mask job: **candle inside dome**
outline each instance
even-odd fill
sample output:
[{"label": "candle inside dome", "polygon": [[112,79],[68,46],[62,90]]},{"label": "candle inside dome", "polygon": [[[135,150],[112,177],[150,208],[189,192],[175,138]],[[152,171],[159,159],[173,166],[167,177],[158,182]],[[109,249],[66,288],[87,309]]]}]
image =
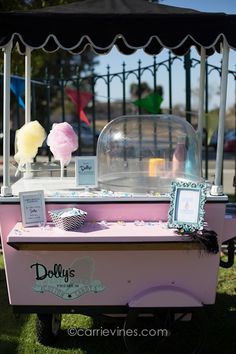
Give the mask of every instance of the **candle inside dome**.
[{"label": "candle inside dome", "polygon": [[149,176],[152,177],[156,177],[158,175],[158,171],[163,171],[165,166],[165,159],[163,158],[150,158],[149,161]]}]

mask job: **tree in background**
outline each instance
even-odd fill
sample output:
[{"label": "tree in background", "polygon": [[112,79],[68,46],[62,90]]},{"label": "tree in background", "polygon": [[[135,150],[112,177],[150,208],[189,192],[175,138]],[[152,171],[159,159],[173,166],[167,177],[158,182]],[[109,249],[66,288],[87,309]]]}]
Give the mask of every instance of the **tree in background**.
[{"label": "tree in background", "polygon": [[[32,51],[31,57],[32,67],[32,80],[34,81],[45,82],[46,79],[50,79],[53,86],[50,92],[50,108],[51,112],[61,105],[62,95],[60,85],[62,80],[66,83],[73,84],[71,78],[75,78],[77,76],[87,76],[91,74],[92,70],[98,63],[97,56],[93,51],[88,49],[79,55],[73,55],[66,51],[60,49],[53,53],[47,53],[40,49]],[[13,10],[18,11],[23,11],[76,2],[75,0],[14,0],[10,1],[4,0],[0,0],[0,11],[9,11]],[[37,101],[36,114],[33,115],[32,119],[37,119],[43,124],[47,126],[49,125],[45,123],[48,108],[46,100],[46,86],[35,85]],[[18,52],[17,48],[13,48],[12,55],[12,74],[24,77],[25,65],[25,57]],[[24,118],[24,113],[23,108],[19,107],[17,99],[13,96],[12,98],[13,108],[11,116],[14,117],[12,123],[13,129],[23,124]],[[75,107],[66,99],[66,92],[65,94],[65,106],[71,110]],[[0,59],[0,66],[3,65],[3,55]],[[83,87],[83,89],[87,89],[87,87]],[[76,80],[74,80],[75,85]]]},{"label": "tree in background", "polygon": [[[91,69],[98,63],[96,59],[96,54],[90,50],[86,50],[80,55],[72,55],[66,51],[62,50],[59,50],[54,53],[46,53],[41,50],[34,50],[32,53],[32,76],[42,78],[45,74],[45,67],[48,67],[48,72],[54,77],[58,77],[58,68],[63,65],[64,69],[64,76],[71,76],[75,73],[74,67],[78,65],[79,67],[79,71],[85,74],[91,73]],[[28,10],[70,3],[76,2],[74,0],[46,0],[48,1],[40,0],[14,0],[8,1],[4,0],[0,0],[0,11],[19,10]],[[24,58],[14,47],[12,58],[12,70],[16,72],[19,75],[24,75]],[[1,62],[2,64],[2,57]]]},{"label": "tree in background", "polygon": [[147,82],[144,82],[140,84],[140,88],[138,84],[134,83],[133,82],[130,86],[130,95],[132,100],[139,98],[151,93],[153,91]]}]

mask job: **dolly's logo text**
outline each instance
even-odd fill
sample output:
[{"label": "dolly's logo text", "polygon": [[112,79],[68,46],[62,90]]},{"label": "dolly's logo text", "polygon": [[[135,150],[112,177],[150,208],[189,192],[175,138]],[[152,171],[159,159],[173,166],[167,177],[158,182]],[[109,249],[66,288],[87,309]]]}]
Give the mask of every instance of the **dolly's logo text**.
[{"label": "dolly's logo text", "polygon": [[36,264],[33,264],[29,267],[33,268],[35,267],[36,276],[36,280],[43,280],[47,278],[54,278],[52,277],[59,278],[63,278],[66,283],[68,282],[70,276],[72,279],[75,275],[75,270],[73,269],[64,269],[61,264],[55,264],[53,270],[48,270],[45,265],[38,263],[34,263]]},{"label": "dolly's logo text", "polygon": [[94,264],[94,260],[90,257],[81,257],[73,262],[73,264],[69,267],[65,267],[60,263],[56,263],[51,267],[49,267],[44,264],[37,262],[29,266],[34,271],[35,281],[33,287],[33,291],[41,293],[49,292],[59,297],[64,299],[71,300],[79,297],[85,294],[90,293],[96,293],[104,291],[105,287],[103,285],[100,280],[94,280],[93,276],[95,269]]}]

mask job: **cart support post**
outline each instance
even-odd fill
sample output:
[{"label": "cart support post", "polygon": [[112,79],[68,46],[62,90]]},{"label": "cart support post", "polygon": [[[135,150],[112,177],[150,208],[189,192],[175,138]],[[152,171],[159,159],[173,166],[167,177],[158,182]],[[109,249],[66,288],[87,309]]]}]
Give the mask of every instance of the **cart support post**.
[{"label": "cart support post", "polygon": [[[31,120],[31,48],[27,47],[26,46],[25,63],[25,123],[29,123]],[[30,178],[32,177],[32,173],[30,172],[31,166],[31,164],[30,163],[26,163],[26,172],[24,173],[24,177],[26,178]]]},{"label": "cart support post", "polygon": [[29,123],[31,120],[31,49],[28,47],[26,47],[25,64],[25,123]]},{"label": "cart support post", "polygon": [[[202,156],[202,149],[203,133],[203,129],[204,109],[204,104],[205,80],[206,60],[206,52],[205,48],[201,47],[201,54],[200,73],[200,77],[199,96],[199,103],[198,122],[198,126],[197,130],[199,146],[199,156]],[[201,174],[202,172],[202,159],[200,159],[201,163]]]},{"label": "cart support post", "polygon": [[3,140],[3,185],[1,188],[1,196],[11,196],[12,194],[10,183],[10,91],[11,69],[11,59],[12,41],[10,41],[4,49],[3,47],[4,55],[4,72],[3,93],[4,91],[3,98],[3,135],[4,133]]},{"label": "cart support post", "polygon": [[223,195],[222,178],[223,157],[224,139],[224,131],[225,119],[226,103],[227,91],[228,71],[229,51],[229,47],[225,38],[224,37],[223,48],[222,68],[221,75],[220,98],[220,105],[219,116],[218,129],[217,150],[216,161],[215,180],[211,190],[211,195]]}]

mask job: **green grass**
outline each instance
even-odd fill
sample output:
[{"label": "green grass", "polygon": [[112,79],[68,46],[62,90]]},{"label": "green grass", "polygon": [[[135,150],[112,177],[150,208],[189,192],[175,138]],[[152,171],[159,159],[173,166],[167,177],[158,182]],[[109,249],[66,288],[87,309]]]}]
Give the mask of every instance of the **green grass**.
[{"label": "green grass", "polygon": [[[35,334],[35,315],[22,315],[17,318],[12,314],[11,308],[8,304],[8,299],[5,280],[5,274],[2,256],[0,256],[0,353],[9,354],[17,353],[22,354],[36,353],[41,354],[60,354],[64,353],[71,354],[126,354],[126,350],[123,341],[121,337],[69,337],[66,330],[70,327],[92,328],[94,325],[97,329],[101,326],[105,327],[107,326],[99,322],[93,322],[92,318],[79,315],[63,315],[62,326],[62,330],[56,342],[50,347],[43,346],[37,342]],[[225,354],[234,354],[236,345],[236,265],[229,269],[220,269],[216,303],[207,313],[208,320],[207,325],[207,339],[204,353]],[[191,344],[194,336],[187,329],[182,339],[183,341],[177,339],[175,350],[164,344],[164,351],[156,350],[160,354],[185,353],[182,347],[183,343]]]}]

